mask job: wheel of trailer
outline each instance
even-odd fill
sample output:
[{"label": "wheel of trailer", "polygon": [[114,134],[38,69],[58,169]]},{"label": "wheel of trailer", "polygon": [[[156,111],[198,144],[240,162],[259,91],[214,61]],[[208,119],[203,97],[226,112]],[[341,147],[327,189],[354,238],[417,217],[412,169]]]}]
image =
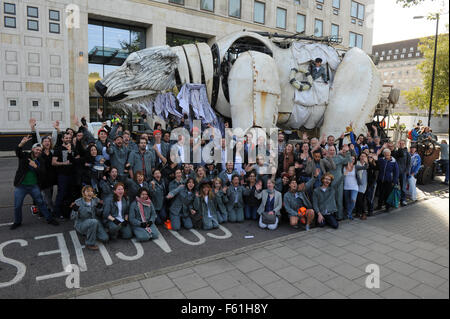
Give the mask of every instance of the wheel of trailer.
[{"label": "wheel of trailer", "polygon": [[417,176],[417,183],[423,185],[425,185],[430,183],[433,181],[434,169],[434,165],[432,166],[423,166],[420,170]]}]

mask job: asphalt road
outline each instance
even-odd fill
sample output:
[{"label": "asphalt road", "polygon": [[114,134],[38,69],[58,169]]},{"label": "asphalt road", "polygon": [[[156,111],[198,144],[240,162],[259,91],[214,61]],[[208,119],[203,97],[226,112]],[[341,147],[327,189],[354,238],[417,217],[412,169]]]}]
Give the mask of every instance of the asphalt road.
[{"label": "asphalt road", "polygon": [[[21,227],[13,231],[8,228],[13,219],[13,180],[17,164],[16,159],[0,159],[0,298],[40,298],[68,291],[65,284],[66,276],[62,273],[68,264],[86,265],[81,273],[81,288],[130,276],[135,275],[205,257],[290,234],[295,231],[286,225],[281,225],[276,232],[260,229],[255,222],[248,221],[238,224],[224,223],[225,232],[220,229],[212,231],[199,230],[197,233],[186,230],[171,232],[160,226],[161,239],[157,242],[148,242],[136,245],[130,240],[119,240],[106,244],[104,251],[93,252],[79,247],[84,244],[84,238],[74,232],[72,221],[64,221],[58,226],[52,226],[30,214],[31,197],[27,197],[23,210],[23,223]],[[246,240],[244,236],[255,236]],[[223,238],[212,238],[219,235]]]},{"label": "asphalt road", "polygon": [[[12,232],[7,225],[12,222],[13,210],[13,191],[12,182],[17,165],[16,159],[0,159],[0,298],[42,298],[68,291],[66,284],[67,273],[63,271],[68,264],[78,264],[81,269],[80,287],[87,287],[159,269],[210,256],[293,233],[295,230],[283,223],[276,231],[260,230],[256,222],[247,221],[240,224],[224,224],[225,229],[210,231],[194,231],[182,230],[178,232],[170,232],[159,226],[161,236],[159,240],[140,244],[127,240],[118,240],[107,244],[99,251],[95,252],[83,249],[84,239],[73,231],[73,221],[62,222],[60,226],[51,226],[31,215],[28,205],[24,205],[23,212],[24,219],[23,226]],[[418,214],[424,210],[420,203],[398,211],[418,212]],[[448,221],[441,226],[448,234]],[[448,198],[442,198],[444,205],[448,207]],[[29,196],[25,203],[31,204]],[[255,236],[248,239],[244,236]]]}]

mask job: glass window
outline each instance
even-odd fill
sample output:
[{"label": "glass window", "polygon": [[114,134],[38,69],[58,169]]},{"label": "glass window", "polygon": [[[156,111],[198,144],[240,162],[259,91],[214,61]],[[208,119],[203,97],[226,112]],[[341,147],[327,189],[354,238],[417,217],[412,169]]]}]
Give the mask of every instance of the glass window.
[{"label": "glass window", "polygon": [[385,51],[382,51],[382,54],[380,55],[384,56],[385,55]]},{"label": "glass window", "polygon": [[12,107],[17,106],[17,100],[9,100],[9,106]]},{"label": "glass window", "polygon": [[54,101],[53,103],[53,107],[57,108],[60,107],[60,102],[58,101]]},{"label": "glass window", "polygon": [[408,53],[408,57],[412,57],[412,53]]},{"label": "glass window", "polygon": [[324,0],[315,0],[318,2],[323,4],[324,2]]},{"label": "glass window", "polygon": [[363,45],[363,37],[362,35],[351,32],[350,31],[350,36],[349,47],[357,47],[361,49],[362,49]]},{"label": "glass window", "polygon": [[49,19],[55,21],[60,21],[60,12],[55,10],[49,10]]},{"label": "glass window", "polygon": [[420,56],[420,52],[416,52],[416,57],[419,57]]},{"label": "glass window", "polygon": [[389,50],[388,53],[390,56],[392,54],[392,50]]},{"label": "glass window", "polygon": [[201,9],[204,10],[214,12],[214,0],[201,0]]},{"label": "glass window", "polygon": [[356,2],[352,1],[351,4],[351,17],[357,17],[358,11],[358,4]]},{"label": "glass window", "polygon": [[358,4],[358,19],[363,20],[364,20],[365,6],[361,4]]},{"label": "glass window", "polygon": [[340,0],[333,0],[332,3],[333,8],[335,8],[339,9],[340,7]]},{"label": "glass window", "polygon": [[297,21],[296,32],[304,32],[305,30],[305,28],[306,16],[305,16],[301,14],[297,14]]},{"label": "glass window", "polygon": [[399,49],[395,49],[395,53],[398,54],[399,53]]},{"label": "glass window", "polygon": [[38,107],[39,105],[39,101],[32,101],[32,106],[34,107]]},{"label": "glass window", "polygon": [[413,52],[414,51],[414,47],[410,47],[410,52]]},{"label": "glass window", "polygon": [[402,53],[400,57],[403,58],[406,56],[403,54]]},{"label": "glass window", "polygon": [[6,16],[5,15],[4,20],[5,27],[12,28],[16,28],[16,18],[14,17],[10,17]]},{"label": "glass window", "polygon": [[254,22],[260,23],[264,24],[265,22],[265,3],[264,3],[256,1],[254,3]]},{"label": "glass window", "polygon": [[323,35],[323,21],[318,19],[316,19],[315,22],[314,36],[317,37],[322,37]]},{"label": "glass window", "polygon": [[229,0],[229,16],[240,18],[241,16],[241,0]]},{"label": "glass window", "polygon": [[60,25],[57,23],[49,23],[49,32],[51,33],[55,33],[59,34],[60,32]]},{"label": "glass window", "polygon": [[28,30],[37,31],[39,30],[39,25],[37,20],[27,20],[27,28]]},{"label": "glass window", "polygon": [[402,53],[406,53],[406,48],[403,48],[402,51]]},{"label": "glass window", "polygon": [[331,36],[336,39],[339,37],[339,26],[334,24],[332,24],[331,27]]},{"label": "glass window", "polygon": [[383,61],[384,59],[384,57],[380,57],[380,61]]},{"label": "glass window", "polygon": [[27,6],[27,16],[30,17],[38,18],[38,8],[29,6]]},{"label": "glass window", "polygon": [[301,5],[300,0],[294,0],[294,4],[300,5],[300,3]]},{"label": "glass window", "polygon": [[365,8],[365,6],[359,3],[352,1],[351,4],[351,17],[357,18],[361,20],[364,20]]},{"label": "glass window", "polygon": [[200,42],[207,42],[207,40],[208,39],[199,37],[182,34],[179,34],[171,32],[167,32],[166,35],[166,44],[172,47],[175,46],[179,46],[185,44],[195,43]]},{"label": "glass window", "polygon": [[277,8],[277,14],[276,23],[276,27],[279,28],[286,29],[286,13],[287,13],[286,9],[281,8]]},{"label": "glass window", "polygon": [[104,33],[104,45],[103,43],[105,54],[109,54],[109,51],[111,51],[111,54],[115,54],[113,52],[117,50],[124,50],[128,52],[128,47],[126,46],[130,44],[130,31],[126,29],[121,29],[113,27],[109,27],[105,26],[103,31]]},{"label": "glass window", "polygon": [[8,3],[4,3],[4,13],[6,14],[10,14],[15,15],[16,13],[16,9],[15,4]]},{"label": "glass window", "polygon": [[180,4],[180,5],[184,5],[184,0],[169,0],[169,3]]}]

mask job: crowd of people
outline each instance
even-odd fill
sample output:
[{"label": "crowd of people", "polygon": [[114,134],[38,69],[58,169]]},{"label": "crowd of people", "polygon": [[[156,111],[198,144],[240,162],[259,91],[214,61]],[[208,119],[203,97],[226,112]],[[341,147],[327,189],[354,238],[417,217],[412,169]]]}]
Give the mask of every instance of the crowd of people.
[{"label": "crowd of people", "polygon": [[[96,139],[89,130],[87,122],[83,117],[80,122],[75,118],[76,130],[69,128],[61,132],[58,121],[54,123],[54,132],[49,136],[40,136],[35,119],[30,119],[32,134],[23,138],[16,149],[19,165],[14,182],[15,190],[15,215],[11,230],[22,225],[22,207],[24,198],[28,193],[33,199],[32,214],[46,219],[51,225],[58,225],[58,219],[73,219],[75,230],[86,237],[86,248],[97,250],[96,241],[105,242],[119,238],[145,241],[159,237],[157,224],[173,230],[197,228],[213,229],[224,223],[240,223],[246,220],[257,222],[260,227],[275,231],[281,221],[296,229],[330,226],[337,229],[341,220],[359,218],[365,220],[377,209],[391,210],[388,198],[395,186],[401,189],[400,205],[406,205],[407,193],[416,201],[415,180],[422,162],[414,142],[408,149],[405,139],[395,144],[387,141],[383,144],[374,125],[366,135],[356,135],[350,126],[337,138],[330,135],[310,138],[305,133],[293,143],[288,142],[293,136],[284,132],[278,132],[278,149],[273,149],[263,137],[254,138],[249,131],[242,139],[235,136],[220,139],[220,146],[212,152],[220,151],[219,161],[191,164],[194,147],[205,148],[210,141],[202,140],[198,127],[190,129],[188,121],[171,121],[165,130],[156,122],[152,130],[147,123],[145,132],[138,136],[125,129],[118,117],[109,126],[103,123]],[[177,140],[171,140],[171,132],[178,127],[188,128],[191,134],[189,152],[183,135],[176,136]],[[270,166],[266,159],[277,155],[277,167]],[[31,153],[22,149],[31,140]],[[53,194],[55,184],[57,192],[55,202]]]}]

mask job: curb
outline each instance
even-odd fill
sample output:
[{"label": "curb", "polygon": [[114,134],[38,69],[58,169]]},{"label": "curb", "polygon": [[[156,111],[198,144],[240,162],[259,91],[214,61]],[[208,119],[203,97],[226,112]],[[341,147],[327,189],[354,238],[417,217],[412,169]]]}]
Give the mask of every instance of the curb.
[{"label": "curb", "polygon": [[[80,296],[92,293],[133,282],[147,279],[198,265],[210,262],[227,257],[243,253],[263,247],[294,239],[299,238],[322,231],[320,227],[316,227],[307,232],[303,231],[265,241],[214,255],[176,265],[166,267],[141,274],[128,277],[89,287],[83,288],[76,290],[46,297],[43,299],[66,299]],[[447,188],[431,192],[430,195],[434,196],[449,193],[448,186]],[[341,224],[354,224],[365,223],[357,218],[352,221],[346,220],[339,222]],[[428,197],[420,197],[415,202],[409,201],[407,205],[414,205],[425,200],[428,200]],[[384,214],[384,210],[378,210],[373,213],[373,217]],[[393,209],[389,214],[395,213],[396,209]]]}]

